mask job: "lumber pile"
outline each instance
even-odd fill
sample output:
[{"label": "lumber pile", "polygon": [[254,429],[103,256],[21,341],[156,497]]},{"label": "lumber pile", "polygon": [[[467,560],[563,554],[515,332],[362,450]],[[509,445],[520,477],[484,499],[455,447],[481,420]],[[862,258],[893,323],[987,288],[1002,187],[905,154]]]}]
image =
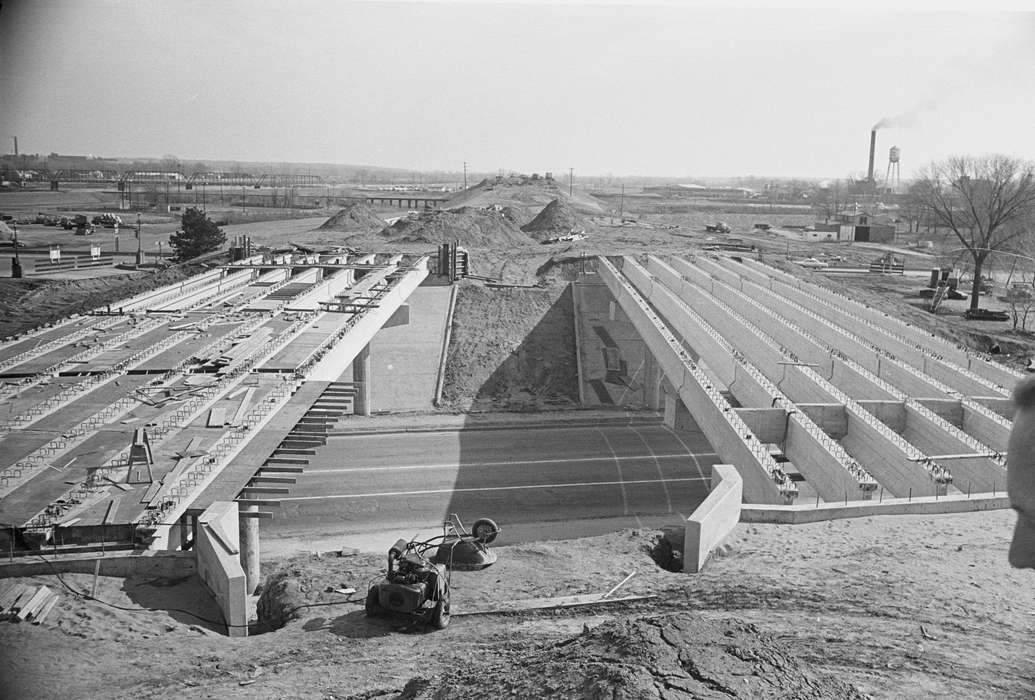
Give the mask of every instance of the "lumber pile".
[{"label": "lumber pile", "polygon": [[46,585],[33,586],[26,584],[11,582],[0,582],[0,620],[7,620],[13,622],[30,622],[37,625],[42,623],[51,612],[61,596]]}]

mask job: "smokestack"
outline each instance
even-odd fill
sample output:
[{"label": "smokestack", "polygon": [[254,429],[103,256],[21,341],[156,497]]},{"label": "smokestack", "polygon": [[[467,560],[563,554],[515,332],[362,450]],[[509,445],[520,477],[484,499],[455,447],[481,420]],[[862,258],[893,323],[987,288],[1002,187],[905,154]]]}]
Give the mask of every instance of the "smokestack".
[{"label": "smokestack", "polygon": [[14,145],[14,154],[16,158],[19,155],[18,148],[18,141],[16,136],[12,136],[13,141]]},{"label": "smokestack", "polygon": [[869,155],[868,176],[867,181],[872,183],[874,180],[874,171],[875,149],[877,131],[874,128],[871,132]]}]

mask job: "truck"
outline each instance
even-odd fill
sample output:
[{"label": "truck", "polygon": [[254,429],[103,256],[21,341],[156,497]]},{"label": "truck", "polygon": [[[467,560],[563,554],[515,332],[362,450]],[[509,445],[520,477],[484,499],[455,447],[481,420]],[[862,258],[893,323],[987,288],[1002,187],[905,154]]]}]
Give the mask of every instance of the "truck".
[{"label": "truck", "polygon": [[94,225],[90,223],[86,215],[78,214],[73,217],[73,221],[75,229],[75,235],[89,235],[94,233],[95,229]]},{"label": "truck", "polygon": [[729,233],[733,230],[727,223],[720,221],[713,225],[706,225],[706,232],[713,233]]}]

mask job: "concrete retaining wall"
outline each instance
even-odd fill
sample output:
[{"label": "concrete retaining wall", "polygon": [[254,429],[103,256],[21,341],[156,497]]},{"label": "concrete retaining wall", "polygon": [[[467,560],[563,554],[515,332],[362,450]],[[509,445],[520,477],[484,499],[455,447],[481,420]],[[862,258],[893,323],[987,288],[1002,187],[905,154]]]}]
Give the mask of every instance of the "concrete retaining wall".
[{"label": "concrete retaining wall", "polygon": [[115,552],[106,554],[46,555],[46,561],[36,558],[0,562],[0,578],[18,577],[57,573],[80,573],[93,574],[100,560],[99,575],[116,577],[151,576],[175,578],[196,573],[195,555],[191,552],[144,551],[137,553]]},{"label": "concrete retaining wall", "polygon": [[684,572],[698,573],[712,551],[734,528],[740,520],[743,483],[740,475],[734,466],[726,464],[713,464],[711,476],[711,492],[688,519],[685,525],[683,561]]},{"label": "concrete retaining wall", "polygon": [[199,575],[212,594],[223,613],[229,636],[248,636],[246,577],[239,558],[239,521],[238,506],[234,501],[215,502],[199,516],[196,537],[197,568]]},{"label": "concrete retaining wall", "polygon": [[1005,509],[1010,508],[1009,498],[1004,494],[982,494],[974,496],[960,495],[906,499],[885,499],[881,501],[863,501],[847,504],[821,504],[817,507],[805,505],[744,505],[740,512],[740,522],[788,524],[803,524],[831,520],[884,515],[925,514],[941,514]]}]

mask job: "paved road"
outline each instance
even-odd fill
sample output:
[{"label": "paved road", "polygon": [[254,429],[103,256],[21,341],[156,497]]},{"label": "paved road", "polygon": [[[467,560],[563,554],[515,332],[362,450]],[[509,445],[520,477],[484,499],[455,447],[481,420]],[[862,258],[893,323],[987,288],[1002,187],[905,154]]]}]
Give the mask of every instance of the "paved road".
[{"label": "paved road", "polygon": [[708,492],[710,466],[718,458],[699,431],[675,433],[661,425],[472,430],[356,436],[332,436],[286,495],[273,520],[262,521],[264,536],[312,539],[387,531],[408,527],[432,529],[453,511],[468,523],[481,516],[493,517],[504,527],[537,526],[540,536],[565,537],[566,522],[618,518],[634,526],[638,518],[691,512]]}]

